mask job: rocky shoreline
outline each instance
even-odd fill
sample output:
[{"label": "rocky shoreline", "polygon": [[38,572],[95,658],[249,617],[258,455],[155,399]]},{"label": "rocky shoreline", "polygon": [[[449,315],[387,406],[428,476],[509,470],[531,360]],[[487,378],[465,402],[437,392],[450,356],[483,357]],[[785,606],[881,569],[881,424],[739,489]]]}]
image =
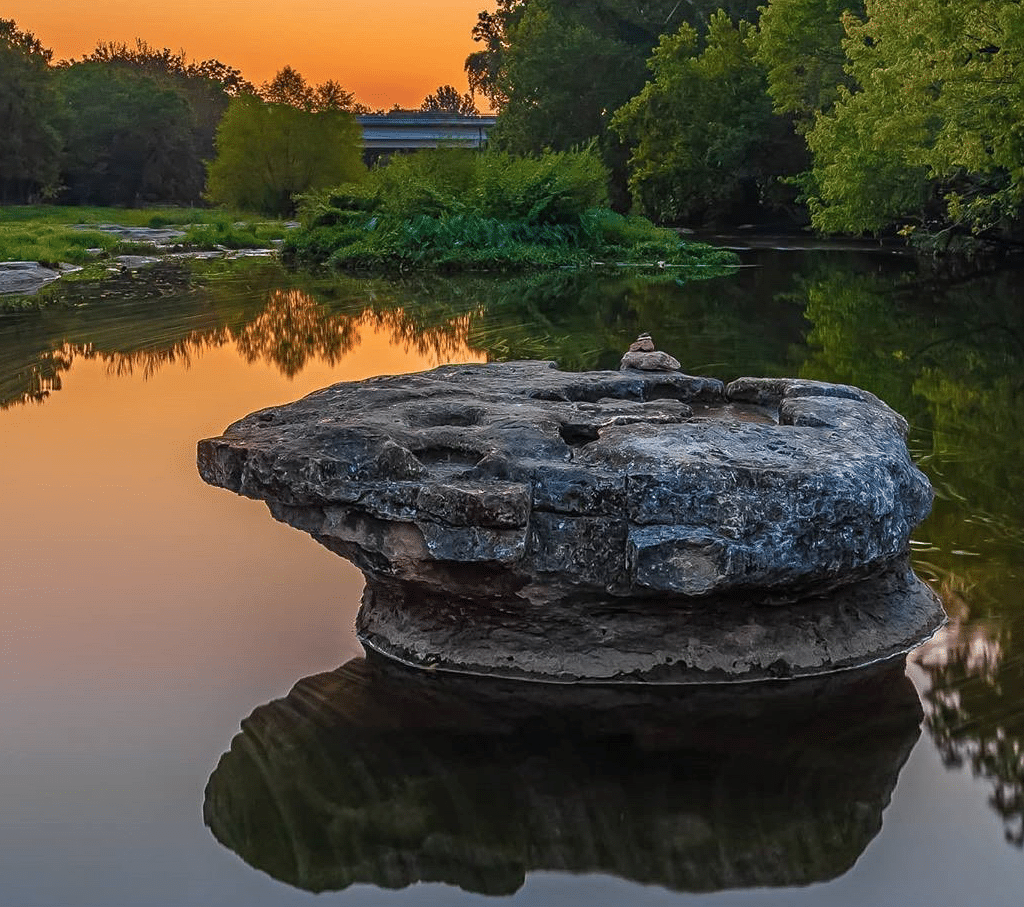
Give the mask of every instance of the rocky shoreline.
[{"label": "rocky shoreline", "polygon": [[[127,244],[152,247],[152,253],[119,255],[97,262],[103,269],[103,273],[119,274],[165,261],[187,259],[206,260],[277,256],[277,247],[245,249],[230,249],[225,247],[203,250],[187,250],[181,244],[186,235],[184,231],[168,228],[131,227],[114,224],[79,224],[80,229],[108,233],[116,236]],[[30,296],[66,276],[82,272],[85,267],[66,263],[54,264],[31,261],[0,261],[0,296]],[[103,250],[97,249],[91,251],[98,255]]]}]

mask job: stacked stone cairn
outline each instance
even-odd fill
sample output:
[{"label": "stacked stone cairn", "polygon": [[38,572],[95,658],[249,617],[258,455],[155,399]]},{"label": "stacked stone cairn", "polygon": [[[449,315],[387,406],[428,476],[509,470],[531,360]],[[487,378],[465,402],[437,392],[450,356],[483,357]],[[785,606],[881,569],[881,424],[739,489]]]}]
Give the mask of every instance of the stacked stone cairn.
[{"label": "stacked stone cairn", "polygon": [[622,358],[619,370],[663,371],[665,372],[680,371],[681,367],[680,362],[670,355],[662,351],[657,351],[650,333],[640,333],[636,341],[632,343]]}]

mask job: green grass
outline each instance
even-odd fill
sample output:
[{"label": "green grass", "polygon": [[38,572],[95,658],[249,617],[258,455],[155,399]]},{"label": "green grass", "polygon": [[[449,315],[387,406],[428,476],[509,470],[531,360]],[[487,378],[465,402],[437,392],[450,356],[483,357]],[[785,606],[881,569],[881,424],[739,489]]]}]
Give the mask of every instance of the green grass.
[{"label": "green grass", "polygon": [[50,265],[65,263],[85,265],[123,254],[141,254],[154,251],[150,245],[124,242],[116,236],[87,228],[102,224],[115,224],[128,227],[181,228],[187,233],[181,242],[182,248],[199,250],[221,248],[237,249],[267,247],[272,240],[284,238],[286,231],[283,223],[237,212],[210,209],[178,208],[123,209],[117,208],[50,206],[0,206],[0,261],[34,261]]}]

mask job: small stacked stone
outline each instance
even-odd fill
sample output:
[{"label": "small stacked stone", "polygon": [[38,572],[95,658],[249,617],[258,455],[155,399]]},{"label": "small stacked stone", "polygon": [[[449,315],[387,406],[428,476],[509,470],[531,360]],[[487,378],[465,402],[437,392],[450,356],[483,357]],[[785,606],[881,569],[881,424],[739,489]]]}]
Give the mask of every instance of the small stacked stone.
[{"label": "small stacked stone", "polygon": [[657,350],[650,334],[645,332],[640,334],[636,341],[632,343],[620,362],[620,370],[667,371],[678,371],[682,368],[680,362],[668,354]]}]

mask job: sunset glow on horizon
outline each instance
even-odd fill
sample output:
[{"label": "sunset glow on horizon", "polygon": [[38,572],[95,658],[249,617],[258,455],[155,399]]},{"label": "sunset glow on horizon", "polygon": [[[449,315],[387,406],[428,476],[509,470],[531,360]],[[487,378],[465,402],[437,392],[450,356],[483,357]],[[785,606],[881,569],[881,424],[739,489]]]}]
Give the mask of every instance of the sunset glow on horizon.
[{"label": "sunset glow on horizon", "polygon": [[[8,0],[1,16],[14,19],[20,29],[32,32],[57,60],[79,58],[91,52],[99,42],[133,42],[139,37],[153,47],[185,52],[190,60],[216,59],[241,70],[246,79],[257,85],[272,78],[284,65],[291,65],[313,84],[333,79],[372,108],[415,107],[440,85],[449,84],[464,92],[468,88],[463,67],[466,56],[478,48],[470,35],[480,10],[495,8],[493,0],[396,0],[386,5],[368,0],[297,0],[285,5],[259,0],[180,0],[172,4],[150,0]],[[477,104],[483,109],[486,100],[478,98]]]}]

